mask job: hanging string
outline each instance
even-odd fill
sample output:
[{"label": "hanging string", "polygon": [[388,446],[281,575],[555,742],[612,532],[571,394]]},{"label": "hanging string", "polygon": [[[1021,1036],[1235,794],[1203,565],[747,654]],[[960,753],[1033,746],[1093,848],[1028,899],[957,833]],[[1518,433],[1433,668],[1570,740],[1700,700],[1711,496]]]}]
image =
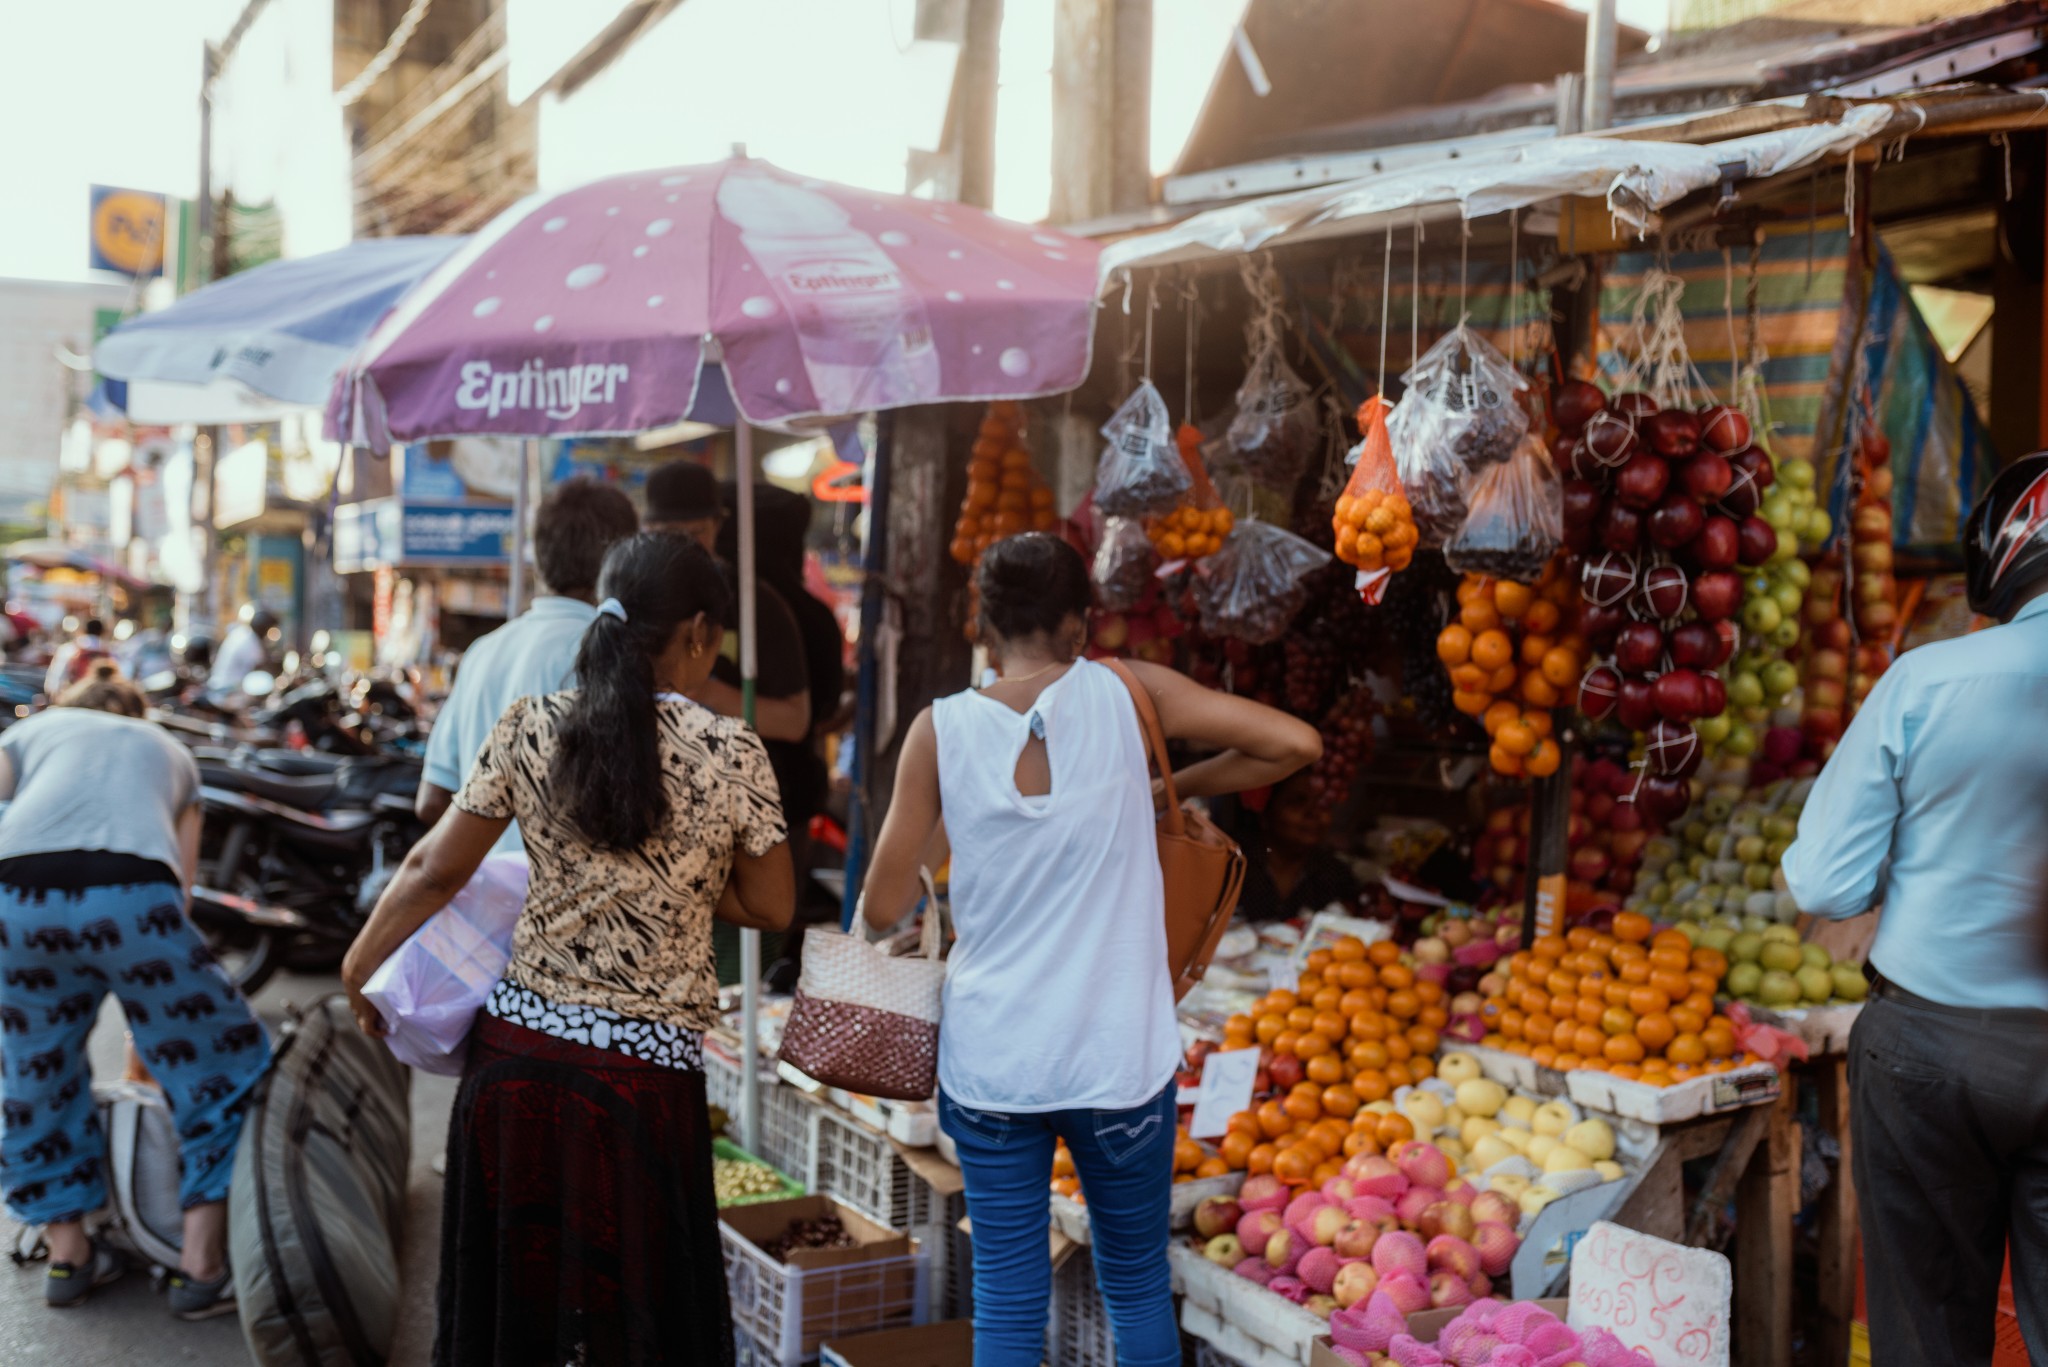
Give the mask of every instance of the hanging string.
[{"label": "hanging string", "polygon": [[1519,295],[1520,291],[1518,250],[1519,214],[1510,210],[1510,273],[1508,285],[1508,321],[1509,359],[1511,367],[1518,367],[1519,353]]},{"label": "hanging string", "polygon": [[1149,382],[1152,376],[1154,320],[1157,309],[1157,279],[1156,274],[1148,283],[1144,337],[1144,361],[1143,376]]},{"label": "hanging string", "polygon": [[1459,315],[1461,324],[1468,314],[1467,297],[1468,254],[1471,233],[1469,219],[1461,218],[1460,266],[1459,285]]},{"label": "hanging string", "polygon": [[1388,330],[1391,301],[1391,255],[1393,247],[1393,224],[1390,218],[1387,223],[1383,256],[1382,295],[1382,313],[1379,338],[1378,395],[1384,400],[1387,353]]},{"label": "hanging string", "polygon": [[2005,201],[2009,203],[2013,197],[2012,170],[2012,154],[2011,141],[2006,133],[2000,132],[1991,135],[1991,141],[2001,148],[2003,156],[2004,194]]},{"label": "hanging string", "polygon": [[1729,351],[1729,378],[1725,394],[1731,402],[1738,401],[1741,384],[1741,355],[1738,350],[1733,308],[1734,280],[1731,248],[1724,244],[1722,251],[1724,266],[1724,311],[1728,335]]},{"label": "hanging string", "polygon": [[1192,276],[1182,289],[1185,302],[1185,357],[1184,420],[1192,426],[1195,422],[1194,406],[1196,342],[1198,322],[1197,289]]},{"label": "hanging string", "polygon": [[1420,356],[1419,337],[1419,311],[1421,288],[1420,252],[1423,230],[1419,209],[1414,222],[1411,273],[1411,348],[1409,360],[1411,368]]}]

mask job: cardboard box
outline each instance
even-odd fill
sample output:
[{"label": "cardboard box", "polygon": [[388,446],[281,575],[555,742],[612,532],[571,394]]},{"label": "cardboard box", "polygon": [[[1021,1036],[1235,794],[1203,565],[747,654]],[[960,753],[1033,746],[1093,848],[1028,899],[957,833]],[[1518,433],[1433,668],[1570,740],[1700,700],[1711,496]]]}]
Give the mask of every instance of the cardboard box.
[{"label": "cardboard box", "polygon": [[[914,1326],[924,1319],[924,1258],[914,1238],[891,1230],[824,1196],[810,1196],[721,1211],[721,1231],[736,1328],[777,1353],[777,1360],[790,1364],[812,1358],[826,1338]],[[799,1249],[779,1263],[764,1250],[792,1224],[835,1213],[857,1245],[849,1249]]]},{"label": "cardboard box", "polygon": [[[1459,1316],[1460,1309],[1423,1311],[1408,1318],[1408,1332],[1420,1342],[1434,1343],[1443,1330]],[[1348,1363],[1334,1352],[1327,1337],[1317,1339],[1312,1349],[1308,1367],[1351,1367]],[[1565,1299],[1545,1299],[1536,1302],[1562,1320],[1568,1316],[1569,1302]]]},{"label": "cardboard box", "polygon": [[821,1347],[821,1367],[972,1367],[972,1322],[954,1319],[921,1327],[847,1337],[826,1342]]}]

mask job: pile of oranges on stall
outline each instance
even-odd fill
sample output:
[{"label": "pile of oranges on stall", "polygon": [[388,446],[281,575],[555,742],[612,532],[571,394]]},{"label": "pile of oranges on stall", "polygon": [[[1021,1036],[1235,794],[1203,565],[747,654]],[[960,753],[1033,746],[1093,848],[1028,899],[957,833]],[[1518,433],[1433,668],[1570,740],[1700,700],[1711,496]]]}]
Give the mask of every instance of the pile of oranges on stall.
[{"label": "pile of oranges on stall", "polygon": [[1396,1089],[1434,1075],[1439,1033],[1449,1019],[1443,985],[1417,976],[1391,941],[1368,945],[1350,936],[1309,954],[1294,990],[1275,990],[1260,1000],[1251,1013],[1232,1016],[1227,1024],[1223,1049],[1267,1048],[1272,1052],[1267,1068],[1275,1094],[1233,1117],[1217,1151],[1229,1170],[1272,1174],[1293,1186],[1319,1185],[1338,1173],[1346,1159],[1362,1152],[1380,1153],[1399,1141],[1417,1137],[1404,1115],[1371,1109],[1375,1103],[1389,1102]]},{"label": "pile of oranges on stall", "polygon": [[1489,1030],[1483,1044],[1531,1057],[1537,1064],[1562,1070],[1589,1069],[1659,1087],[1759,1061],[1740,1047],[1734,1025],[1715,1011],[1715,994],[1729,967],[1725,954],[1708,947],[1696,947],[1678,930],[1655,931],[1648,917],[1626,911],[1615,917],[1611,934],[1576,926],[1562,935],[1538,936],[1530,947],[1509,957],[1498,991],[1487,998],[1481,1011]]}]

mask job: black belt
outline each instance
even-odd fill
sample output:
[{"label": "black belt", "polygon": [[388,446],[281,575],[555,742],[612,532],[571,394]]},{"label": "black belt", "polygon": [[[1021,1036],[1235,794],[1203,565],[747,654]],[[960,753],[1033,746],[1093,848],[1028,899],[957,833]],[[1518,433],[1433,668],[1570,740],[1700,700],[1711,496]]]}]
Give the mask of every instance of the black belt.
[{"label": "black belt", "polygon": [[2048,1028],[2048,1010],[2036,1008],[1989,1008],[1961,1007],[1938,1003],[1911,992],[1887,978],[1873,967],[1866,966],[1866,975],[1871,981],[1871,997],[1911,1009],[1987,1026],[2014,1026],[2036,1029]]}]

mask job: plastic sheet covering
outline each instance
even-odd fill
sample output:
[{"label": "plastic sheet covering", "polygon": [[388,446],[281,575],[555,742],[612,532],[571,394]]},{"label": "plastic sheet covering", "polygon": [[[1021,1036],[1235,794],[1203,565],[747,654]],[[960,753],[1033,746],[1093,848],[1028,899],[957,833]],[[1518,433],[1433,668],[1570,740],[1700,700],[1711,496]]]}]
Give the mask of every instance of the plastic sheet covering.
[{"label": "plastic sheet covering", "polygon": [[492,854],[457,895],[400,946],[370,978],[363,995],[378,1009],[387,1027],[386,1044],[401,1062],[428,1072],[452,1076],[461,1074],[471,1025],[508,963],[514,927],[524,904],[529,868],[525,854]]}]

